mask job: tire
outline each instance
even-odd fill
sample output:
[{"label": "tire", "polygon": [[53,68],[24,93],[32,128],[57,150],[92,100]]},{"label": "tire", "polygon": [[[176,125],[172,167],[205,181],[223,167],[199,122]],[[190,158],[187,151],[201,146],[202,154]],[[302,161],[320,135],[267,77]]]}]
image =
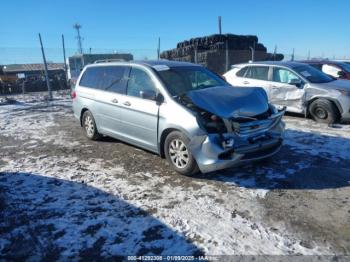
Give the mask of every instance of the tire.
[{"label": "tire", "polygon": [[82,126],[85,132],[85,135],[91,140],[97,140],[101,138],[101,136],[98,132],[94,118],[91,112],[87,110],[87,111],[84,112],[82,119]]},{"label": "tire", "polygon": [[166,137],[164,145],[164,149],[165,155],[167,160],[173,168],[177,172],[187,176],[193,175],[199,172],[197,164],[193,156],[188,148],[189,140],[184,134],[178,131],[173,131]]},{"label": "tire", "polygon": [[330,101],[326,99],[317,99],[310,104],[309,108],[309,112],[313,119],[318,122],[321,123],[332,124],[338,121],[340,116],[339,112],[336,106]]}]

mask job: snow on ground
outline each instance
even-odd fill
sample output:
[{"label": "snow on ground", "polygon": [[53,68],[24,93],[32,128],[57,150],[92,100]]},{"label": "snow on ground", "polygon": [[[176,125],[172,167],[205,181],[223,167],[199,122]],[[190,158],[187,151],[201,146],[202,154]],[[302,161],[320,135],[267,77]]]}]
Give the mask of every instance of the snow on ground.
[{"label": "snow on ground", "polygon": [[[162,179],[158,179],[156,175],[146,173],[126,174],[122,167],[116,167],[106,168],[104,160],[96,158],[94,162],[70,158],[47,158],[44,156],[36,158],[28,158],[21,161],[10,161],[3,171],[10,172],[34,173],[38,175],[52,177],[84,184],[115,196],[138,208],[145,210],[152,210],[154,217],[179,234],[195,242],[196,246],[208,254],[279,254],[298,253],[309,254],[326,253],[328,251],[317,247],[311,250],[301,246],[298,240],[285,233],[276,233],[260,224],[258,218],[256,221],[235,213],[230,204],[234,202],[243,204],[252,197],[247,190],[238,190],[238,192],[220,192],[214,186],[203,183],[197,183],[199,188],[194,193],[190,190],[180,186],[174,187],[162,183]],[[105,238],[107,247],[106,254],[113,256],[113,252],[126,254],[135,252],[141,234],[127,235],[128,241],[116,246],[112,245],[116,234],[110,234],[111,228],[119,222],[107,222],[97,235]],[[57,233],[64,229],[67,233],[56,244],[65,250],[64,254],[73,254],[78,247],[65,240],[71,234],[79,234],[84,238],[84,233],[91,224],[100,224],[101,220],[105,222],[104,213],[102,217],[93,219],[80,227],[72,224],[70,219],[55,225]],[[165,254],[188,254],[186,245],[174,247],[173,239],[169,241],[163,241],[160,246]],[[29,194],[40,203],[41,195],[37,196],[31,192],[27,192],[29,186],[25,186],[24,194]],[[124,178],[131,175],[140,183],[136,185],[133,181],[129,181]],[[85,203],[80,200],[79,205],[82,209],[88,208],[89,202]],[[13,180],[12,184],[17,182],[16,176],[6,175],[6,179]],[[32,203],[27,206],[29,210],[33,209],[36,205]],[[104,203],[98,197],[94,197],[95,202]],[[86,235],[84,242],[93,243]],[[43,224],[53,223],[48,218]],[[72,198],[72,206],[76,205],[75,198]],[[44,191],[48,197],[59,198],[51,195]],[[221,199],[223,203],[217,204],[216,199]],[[70,206],[69,200],[65,200],[65,205]],[[70,211],[74,213],[80,212],[76,210]],[[56,206],[50,206],[54,211]],[[223,193],[226,198],[221,198]],[[246,201],[240,201],[240,197]],[[130,242],[136,244],[130,246]],[[43,194],[41,189],[39,194]]]},{"label": "snow on ground", "polygon": [[[149,172],[141,170],[131,174],[122,163],[117,164],[113,161],[95,157],[87,159],[69,155],[51,156],[47,154],[29,155],[27,150],[35,150],[40,143],[47,144],[47,148],[56,147],[79,148],[83,150],[95,150],[90,146],[76,141],[62,128],[57,132],[53,132],[58,117],[73,119],[69,98],[61,95],[56,101],[44,102],[39,97],[9,105],[0,106],[0,136],[22,142],[25,150],[17,152],[16,157],[5,155],[0,163],[0,197],[3,193],[8,218],[19,213],[16,221],[0,220],[1,226],[6,228],[0,238],[0,253],[22,250],[25,255],[31,254],[34,259],[51,258],[73,258],[94,256],[97,250],[100,256],[106,257],[134,254],[235,254],[333,254],[328,246],[320,243],[311,247],[305,247],[299,238],[281,225],[278,229],[269,227],[262,218],[264,212],[257,201],[265,197],[269,189],[256,188],[256,177],[263,174],[272,181],[307,167],[307,161],[302,160],[283,172],[267,166],[248,171],[237,172],[234,176],[218,175],[216,180],[184,178],[178,175],[171,177],[161,174],[156,170]],[[287,117],[286,145],[297,152],[317,155],[337,161],[350,160],[350,137],[349,126],[340,125],[336,128],[322,127],[303,119]],[[282,160],[278,163],[282,166],[290,162]],[[11,150],[11,144],[6,147]]]},{"label": "snow on ground", "polygon": [[[324,124],[316,123],[313,120],[309,119],[286,117],[285,119],[287,126],[286,137],[285,144],[291,147],[298,152],[306,152],[309,154],[316,156],[320,155],[323,157],[328,158],[334,161],[341,161],[345,159],[350,159],[350,125],[345,125],[337,124],[330,127]],[[313,141],[312,145],[305,142],[307,141]]]},{"label": "snow on ground", "polygon": [[[2,135],[15,138],[21,140],[26,140],[30,139],[32,140],[26,143],[32,143],[34,148],[36,141],[40,140],[46,143],[51,142],[56,145],[67,145],[63,131],[58,131],[58,133],[51,133],[47,131],[48,128],[56,125],[54,118],[57,116],[67,114],[71,108],[71,100],[66,93],[56,95],[56,99],[52,101],[45,101],[46,96],[39,92],[36,96],[28,97],[22,95],[14,97],[20,101],[6,105],[0,106],[0,130]],[[78,146],[77,142],[72,141],[68,146]]]}]

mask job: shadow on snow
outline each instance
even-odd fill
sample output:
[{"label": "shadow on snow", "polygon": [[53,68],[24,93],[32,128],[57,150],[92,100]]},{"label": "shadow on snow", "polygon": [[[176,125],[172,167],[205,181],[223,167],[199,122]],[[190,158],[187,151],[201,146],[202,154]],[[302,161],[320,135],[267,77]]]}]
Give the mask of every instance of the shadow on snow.
[{"label": "shadow on snow", "polygon": [[70,259],[83,259],[95,260],[101,258],[119,258],[119,256],[132,255],[161,254],[198,255],[203,253],[193,244],[142,209],[134,206],[122,200],[117,196],[80,183],[57,179],[29,173],[0,173],[0,257],[12,260],[24,259],[45,260]]}]

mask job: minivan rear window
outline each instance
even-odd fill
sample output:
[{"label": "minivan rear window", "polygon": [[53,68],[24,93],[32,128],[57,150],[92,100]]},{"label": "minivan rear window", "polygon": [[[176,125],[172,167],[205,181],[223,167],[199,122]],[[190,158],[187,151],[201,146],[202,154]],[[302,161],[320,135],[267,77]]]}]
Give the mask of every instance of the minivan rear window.
[{"label": "minivan rear window", "polygon": [[126,71],[130,68],[123,66],[98,66],[94,67],[90,67],[85,70],[84,74],[81,79],[79,85],[81,86],[103,90],[120,93],[125,94],[126,90],[127,77],[125,77]]}]

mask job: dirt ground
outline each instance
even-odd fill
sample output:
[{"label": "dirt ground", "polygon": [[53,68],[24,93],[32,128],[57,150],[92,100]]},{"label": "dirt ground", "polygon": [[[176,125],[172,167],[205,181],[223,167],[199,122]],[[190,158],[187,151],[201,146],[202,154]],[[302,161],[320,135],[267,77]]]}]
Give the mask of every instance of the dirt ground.
[{"label": "dirt ground", "polygon": [[350,126],[340,124],[328,127],[297,116],[285,116],[287,126],[285,143],[281,151],[271,160],[193,177],[186,177],[173,172],[165,160],[154,154],[110,138],[104,138],[100,141],[89,141],[72,114],[70,99],[64,94],[56,92],[54,102],[45,102],[42,95],[18,96],[13,104],[0,104],[0,258],[22,259],[30,257],[34,259],[91,258],[110,258],[134,254],[191,255],[207,254],[212,255],[287,255],[291,254],[322,255],[350,255]]}]

